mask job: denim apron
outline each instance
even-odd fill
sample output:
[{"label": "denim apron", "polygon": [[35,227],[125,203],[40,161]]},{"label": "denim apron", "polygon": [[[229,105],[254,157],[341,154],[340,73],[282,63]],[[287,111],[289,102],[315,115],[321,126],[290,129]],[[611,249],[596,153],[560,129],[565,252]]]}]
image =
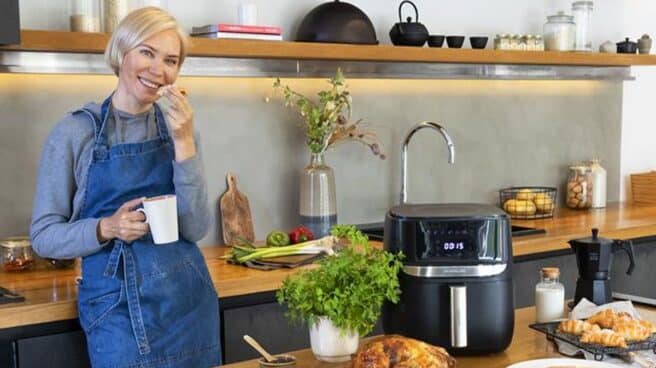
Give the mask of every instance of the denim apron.
[{"label": "denim apron", "polygon": [[[182,238],[174,243],[155,245],[150,234],[130,243],[115,239],[96,253],[82,259],[82,277],[78,289],[78,306],[80,323],[86,335],[89,355],[93,367],[102,368],[182,367],[201,368],[219,365],[221,355],[219,337],[218,298],[202,255],[197,245]],[[74,114],[87,114],[94,122],[95,141],[80,218],[98,218],[112,215],[123,203],[131,199],[175,193],[172,163],[174,156],[173,142],[169,136],[163,115],[158,106],[154,107],[158,136],[154,139],[139,143],[116,144],[109,147],[106,129],[107,116],[112,113],[111,96],[102,104],[100,119],[88,109],[77,110]]]}]

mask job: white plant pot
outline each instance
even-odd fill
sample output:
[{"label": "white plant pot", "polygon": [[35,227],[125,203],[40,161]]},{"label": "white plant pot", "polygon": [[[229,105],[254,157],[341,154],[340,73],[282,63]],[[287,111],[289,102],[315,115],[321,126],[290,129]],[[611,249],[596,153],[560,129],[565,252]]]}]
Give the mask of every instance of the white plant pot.
[{"label": "white plant pot", "polygon": [[318,360],[329,362],[342,362],[349,361],[352,355],[357,351],[359,342],[359,334],[356,332],[343,332],[336,328],[328,318],[324,317],[319,317],[317,323],[311,324],[309,328],[310,330],[310,339],[312,352]]}]

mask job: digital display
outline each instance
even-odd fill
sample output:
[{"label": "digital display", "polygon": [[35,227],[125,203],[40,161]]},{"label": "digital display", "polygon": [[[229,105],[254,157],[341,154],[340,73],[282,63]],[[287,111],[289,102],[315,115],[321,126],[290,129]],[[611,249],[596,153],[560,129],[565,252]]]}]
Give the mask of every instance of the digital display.
[{"label": "digital display", "polygon": [[417,239],[416,250],[417,259],[421,261],[452,260],[478,260],[482,258],[486,258],[487,249],[489,240],[494,239],[494,228],[489,221],[483,220],[478,221],[474,220],[462,221],[455,220],[453,221],[427,221],[420,224],[421,231],[419,237],[423,239]]},{"label": "digital display", "polygon": [[443,250],[447,251],[455,251],[464,250],[465,248],[464,242],[460,241],[458,242],[444,242],[443,245]]}]

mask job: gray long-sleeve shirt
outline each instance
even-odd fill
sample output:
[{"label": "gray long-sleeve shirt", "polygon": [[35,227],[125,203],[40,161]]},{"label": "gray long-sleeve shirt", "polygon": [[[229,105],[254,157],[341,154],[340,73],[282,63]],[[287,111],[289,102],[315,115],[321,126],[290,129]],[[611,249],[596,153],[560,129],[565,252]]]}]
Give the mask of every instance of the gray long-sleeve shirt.
[{"label": "gray long-sleeve shirt", "polygon": [[[33,249],[42,257],[61,259],[85,256],[99,251],[105,244],[99,243],[96,230],[100,218],[80,219],[80,215],[94,143],[94,125],[86,114],[68,114],[57,123],[44,144],[38,173],[30,233]],[[182,162],[173,162],[173,182],[177,196],[180,232],[182,237],[193,242],[200,240],[208,232],[211,221],[211,215],[207,198],[207,189],[200,152],[199,137],[196,132],[197,155]],[[106,128],[110,145],[121,143],[135,143],[155,138],[157,134],[153,108],[151,111],[135,115],[117,110],[117,123],[114,118],[114,114],[109,114]],[[101,106],[95,103],[84,106],[99,116]]]}]

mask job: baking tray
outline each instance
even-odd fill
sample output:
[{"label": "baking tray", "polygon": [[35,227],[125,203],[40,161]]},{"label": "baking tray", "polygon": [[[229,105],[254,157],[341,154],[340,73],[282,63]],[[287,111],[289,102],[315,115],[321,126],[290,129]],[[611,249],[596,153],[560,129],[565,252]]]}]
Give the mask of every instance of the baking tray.
[{"label": "baking tray", "polygon": [[632,351],[649,350],[656,352],[656,334],[652,334],[647,340],[639,342],[627,342],[627,348],[611,347],[607,347],[597,344],[581,343],[578,336],[557,331],[560,321],[555,322],[539,323],[529,325],[530,328],[546,334],[548,339],[557,339],[566,342],[590,353],[594,355],[594,359],[598,361],[603,360],[606,354],[624,355]]}]

